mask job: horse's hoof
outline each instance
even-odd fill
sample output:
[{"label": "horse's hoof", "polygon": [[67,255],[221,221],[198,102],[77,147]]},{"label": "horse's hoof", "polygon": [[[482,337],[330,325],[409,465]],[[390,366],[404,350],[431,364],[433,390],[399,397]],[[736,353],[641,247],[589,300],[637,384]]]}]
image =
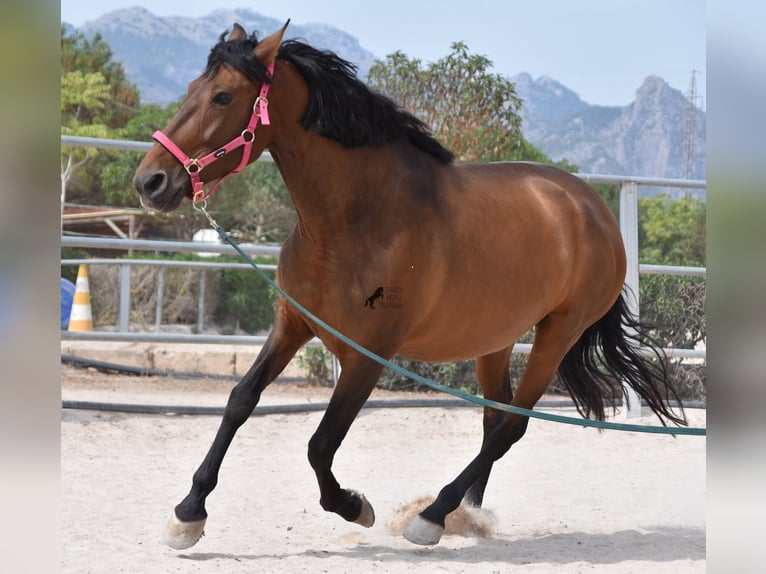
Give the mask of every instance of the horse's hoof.
[{"label": "horse's hoof", "polygon": [[375,515],[373,507],[362,493],[354,491],[353,494],[359,497],[362,507],[359,515],[354,522],[368,528],[373,526],[375,521]]},{"label": "horse's hoof", "polygon": [[444,531],[444,528],[425,519],[418,514],[410,523],[403,533],[404,537],[409,541],[415,544],[422,545],[434,545],[438,543]]},{"label": "horse's hoof", "polygon": [[170,547],[176,550],[183,550],[191,547],[203,536],[206,519],[190,522],[184,522],[178,519],[174,514],[168,522],[165,543]]}]

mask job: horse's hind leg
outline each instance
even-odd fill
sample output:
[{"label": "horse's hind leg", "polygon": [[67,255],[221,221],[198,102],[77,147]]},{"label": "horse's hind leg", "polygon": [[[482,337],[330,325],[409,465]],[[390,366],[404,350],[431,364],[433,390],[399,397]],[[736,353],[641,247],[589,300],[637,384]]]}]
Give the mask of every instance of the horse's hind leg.
[{"label": "horse's hind leg", "polygon": [[[500,420],[485,438],[480,452],[458,476],[440,491],[435,501],[424,510],[408,525],[403,535],[411,542],[424,545],[437,544],[444,530],[444,522],[446,515],[455,510],[471,486],[491,469],[492,464],[506,453],[526,432],[529,417],[504,411]],[[584,327],[574,318],[568,315],[550,315],[537,326],[533,348],[523,375],[510,404],[528,409],[532,409],[552,380],[561,361],[568,350],[580,336]]]},{"label": "horse's hind leg", "polygon": [[222,420],[212,445],[201,465],[194,474],[190,492],[175,508],[175,512],[168,525],[166,543],[174,549],[184,549],[193,546],[202,535],[207,515],[205,508],[205,500],[217,484],[219,470],[225,454],[237,430],[251,415],[259,400],[262,391],[285,367],[298,350],[310,337],[310,332],[301,324],[294,324],[289,329],[279,328],[278,321],[253,365],[244,377],[231,391]]},{"label": "horse's hind leg", "polygon": [[316,474],[320,491],[320,504],[324,510],[334,512],[346,520],[367,527],[373,526],[375,518],[372,507],[364,496],[358,492],[341,488],[332,472],[331,467],[335,454],[355,418],[372,391],[382,371],[382,366],[354,352],[346,355],[342,363],[341,375],[322,419],[308,446],[308,455],[310,463]]},{"label": "horse's hind leg", "polygon": [[[509,369],[509,364],[513,345],[492,354],[476,358],[476,374],[485,398],[498,402],[509,403],[512,398],[512,393]],[[465,502],[475,507],[481,507],[483,498],[492,467],[492,462],[489,467],[479,475],[469,488],[464,497]],[[503,412],[485,406],[483,416],[483,448],[486,444],[492,431],[502,420]]]}]

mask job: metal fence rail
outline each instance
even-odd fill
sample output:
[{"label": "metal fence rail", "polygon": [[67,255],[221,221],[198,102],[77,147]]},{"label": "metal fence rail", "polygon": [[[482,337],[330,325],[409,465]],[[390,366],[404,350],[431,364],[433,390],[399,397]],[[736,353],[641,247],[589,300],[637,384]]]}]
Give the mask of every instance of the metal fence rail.
[{"label": "metal fence rail", "polygon": [[[62,260],[61,265],[115,265],[120,267],[120,287],[116,331],[73,332],[62,331],[63,340],[130,341],[180,343],[229,344],[251,344],[260,345],[265,342],[265,336],[203,334],[204,309],[201,301],[198,312],[197,325],[198,334],[160,333],[163,298],[162,294],[163,270],[168,267],[198,269],[200,273],[201,291],[204,292],[204,270],[231,269],[250,270],[251,266],[247,263],[208,261],[185,261],[142,259],[79,258]],[[174,252],[236,255],[236,251],[227,244],[213,244],[209,243],[85,237],[81,236],[62,236],[61,245],[67,247],[117,249],[136,251]],[[145,332],[129,332],[130,300],[130,269],[135,266],[159,267],[157,307],[155,317],[155,333]],[[706,277],[706,268],[641,264],[639,268],[639,273]],[[278,257],[280,250],[279,246],[259,245],[245,245],[242,250],[253,256]],[[706,355],[704,350],[665,349],[670,357],[703,359]],[[529,353],[532,345],[519,343],[514,348],[514,352]],[[258,264],[263,270],[276,270],[276,264]],[[321,345],[318,340],[314,340],[312,345]]]}]

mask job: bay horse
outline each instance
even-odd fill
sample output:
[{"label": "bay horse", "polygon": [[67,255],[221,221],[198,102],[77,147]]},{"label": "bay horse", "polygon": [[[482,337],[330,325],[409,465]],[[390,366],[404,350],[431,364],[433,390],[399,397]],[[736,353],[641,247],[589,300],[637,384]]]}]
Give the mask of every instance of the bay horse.
[{"label": "bay horse", "polygon": [[[295,40],[282,41],[285,28],[261,40],[237,24],[211,50],[205,71],[189,85],[187,97],[136,170],[134,183],[144,206],[165,213],[177,208],[185,197],[201,202],[222,178],[256,160],[268,148],[294,202],[298,221],[281,248],[277,281],[295,300],[351,339],[384,358],[400,356],[419,361],[446,362],[475,358],[476,377],[486,398],[531,410],[558,373],[583,417],[604,418],[605,405],[622,391],[619,381],[634,389],[661,420],[686,425],[685,414],[672,411],[662,399],[678,399],[661,360],[646,360],[637,348],[652,344],[628,309],[623,288],[626,258],[618,222],[597,192],[572,174],[542,164],[519,162],[459,165],[422,122],[383,95],[373,92],[356,77],[354,66],[335,55]],[[368,528],[374,524],[374,509],[363,494],[340,486],[331,469],[334,456],[384,368],[305,318],[280,296],[272,330],[252,367],[232,390],[213,444],[195,474],[188,494],[176,507],[168,528],[168,545],[178,549],[189,548],[201,537],[207,516],[205,501],[217,483],[220,466],[237,429],[250,417],[261,395],[305,343],[316,335],[339,360],[342,370],[322,420],[308,443],[308,458],[318,480],[321,507]],[[493,463],[526,433],[528,416],[484,408],[483,439],[479,453],[407,527],[404,536],[414,544],[435,545],[443,533],[445,517],[462,503],[480,507]],[[528,363],[513,393],[508,363],[515,341],[533,326],[536,332]],[[371,306],[373,299],[394,291],[398,304]]]}]

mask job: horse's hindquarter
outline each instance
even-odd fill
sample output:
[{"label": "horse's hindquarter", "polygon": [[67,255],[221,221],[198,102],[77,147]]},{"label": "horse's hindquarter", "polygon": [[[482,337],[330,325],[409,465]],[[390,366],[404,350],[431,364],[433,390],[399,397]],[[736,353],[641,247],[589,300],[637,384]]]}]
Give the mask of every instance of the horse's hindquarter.
[{"label": "horse's hindquarter", "polygon": [[431,290],[430,303],[400,353],[412,358],[437,361],[478,356],[506,347],[555,309],[580,305],[584,315],[600,315],[609,307],[619,291],[624,273],[624,254],[618,226],[607,206],[591,188],[570,174],[543,165],[522,163],[499,164],[460,165],[451,168],[457,176],[446,184],[445,201],[439,221],[428,227],[433,238],[430,252],[434,269],[440,269],[446,279],[423,287]]}]

